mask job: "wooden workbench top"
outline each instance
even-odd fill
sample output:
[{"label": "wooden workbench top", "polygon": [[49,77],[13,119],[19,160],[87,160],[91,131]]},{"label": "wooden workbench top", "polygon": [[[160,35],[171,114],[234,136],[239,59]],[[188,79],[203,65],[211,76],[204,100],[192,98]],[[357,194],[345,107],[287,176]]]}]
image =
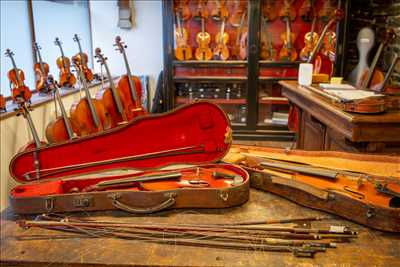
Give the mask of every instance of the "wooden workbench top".
[{"label": "wooden workbench top", "polygon": [[[316,254],[314,259],[296,258],[289,253],[266,252],[247,250],[242,251],[223,249],[213,249],[201,247],[177,246],[146,243],[129,240],[85,238],[65,238],[69,234],[40,229],[22,230],[15,224],[15,218],[9,209],[2,213],[1,228],[1,266],[115,266],[287,266],[309,266],[313,265],[348,266],[400,266],[400,252],[399,248],[400,236],[371,230],[341,219],[336,219],[312,223],[316,226],[347,225],[359,231],[359,238],[350,243],[338,244],[337,249],[330,249],[326,252]],[[323,213],[299,206],[275,195],[252,189],[249,202],[241,207],[215,210],[206,209],[200,210],[173,210],[148,216],[134,216],[121,212],[106,212],[79,214],[81,216],[91,216],[91,218],[113,220],[120,222],[157,222],[180,223],[214,223],[218,222],[287,218],[322,215]],[[38,235],[44,234],[49,237],[44,239]]]},{"label": "wooden workbench top", "polygon": [[278,83],[292,92],[301,96],[314,102],[322,108],[350,122],[355,123],[360,123],[364,122],[371,123],[400,123],[400,111],[385,112],[380,114],[363,114],[351,113],[340,110],[339,108],[323,99],[305,87],[299,85],[297,81],[289,80],[285,80]]}]

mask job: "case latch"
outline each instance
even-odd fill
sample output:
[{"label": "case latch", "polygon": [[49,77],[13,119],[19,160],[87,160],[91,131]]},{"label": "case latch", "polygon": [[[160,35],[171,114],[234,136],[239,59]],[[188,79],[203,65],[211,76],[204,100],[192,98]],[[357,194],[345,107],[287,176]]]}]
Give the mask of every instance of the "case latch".
[{"label": "case latch", "polygon": [[77,208],[85,208],[93,205],[93,197],[91,196],[80,196],[73,199],[73,206]]}]

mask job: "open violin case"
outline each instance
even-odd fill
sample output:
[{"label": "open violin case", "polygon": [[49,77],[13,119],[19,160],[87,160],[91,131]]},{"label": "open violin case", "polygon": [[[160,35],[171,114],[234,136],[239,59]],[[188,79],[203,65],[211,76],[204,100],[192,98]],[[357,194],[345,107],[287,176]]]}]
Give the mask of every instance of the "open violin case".
[{"label": "open violin case", "polygon": [[236,206],[245,203],[249,196],[249,180],[248,173],[237,165],[216,163],[229,151],[232,139],[232,135],[229,121],[224,112],[216,105],[203,101],[199,101],[160,115],[151,115],[138,118],[128,123],[98,134],[80,138],[68,142],[52,145],[43,146],[37,149],[29,149],[19,153],[11,160],[9,168],[11,176],[21,184],[12,189],[10,195],[10,203],[15,213],[27,214],[58,212],[112,210],[119,209],[134,213],[149,213],[171,208],[220,208]]},{"label": "open violin case", "polygon": [[233,146],[228,154],[223,160],[227,162],[239,164],[245,168],[250,174],[251,186],[255,188],[276,194],[304,206],[329,212],[375,229],[393,232],[400,232],[400,157],[396,156],[362,154],[328,151],[308,151],[246,146]]}]

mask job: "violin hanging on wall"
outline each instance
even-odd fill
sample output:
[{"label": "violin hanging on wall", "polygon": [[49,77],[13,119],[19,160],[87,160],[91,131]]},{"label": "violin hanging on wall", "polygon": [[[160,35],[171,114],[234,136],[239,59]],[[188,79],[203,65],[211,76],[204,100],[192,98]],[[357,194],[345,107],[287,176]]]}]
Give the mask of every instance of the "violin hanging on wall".
[{"label": "violin hanging on wall", "polygon": [[189,6],[189,0],[174,0],[174,12],[175,14],[178,13],[181,15],[181,19],[185,21],[189,20],[191,16],[191,14]]},{"label": "violin hanging on wall", "polygon": [[11,59],[12,64],[13,68],[7,73],[8,78],[10,81],[12,87],[11,89],[13,102],[16,103],[23,101],[29,103],[32,95],[32,93],[30,90],[24,83],[25,78],[24,73],[21,69],[18,69],[16,63],[15,64],[14,54],[10,49],[6,49],[5,55]]},{"label": "violin hanging on wall", "polygon": [[291,30],[291,21],[294,21],[296,17],[296,11],[292,5],[293,1],[293,0],[290,2],[287,0],[284,1],[284,6],[280,13],[280,18],[284,21],[286,26],[286,30],[285,32],[281,34],[281,39],[283,43],[283,45],[279,53],[279,60],[284,61],[295,61],[297,58],[297,52],[294,46],[294,43],[296,36]]},{"label": "violin hanging on wall", "polygon": [[175,38],[176,42],[175,55],[176,58],[181,61],[186,60],[190,60],[192,57],[192,50],[190,46],[188,44],[188,39],[189,35],[186,29],[183,27],[181,17],[181,15],[178,11],[176,14],[176,22],[177,20],[176,26],[177,24],[175,31]]},{"label": "violin hanging on wall", "polygon": [[229,36],[227,32],[225,30],[225,19],[223,19],[221,24],[220,31],[216,34],[215,39],[216,46],[215,46],[213,51],[214,57],[214,59],[221,60],[226,60],[228,59],[230,54],[228,49],[227,44],[229,40]]},{"label": "violin hanging on wall", "polygon": [[57,65],[60,70],[59,78],[59,82],[60,86],[65,87],[73,87],[76,83],[77,82],[76,78],[74,74],[72,74],[70,67],[71,67],[71,63],[69,58],[65,57],[61,42],[58,37],[55,40],[55,45],[59,47],[61,54],[61,56],[57,58],[57,62],[56,60]]},{"label": "violin hanging on wall", "polygon": [[[307,20],[311,18],[312,23],[311,24],[311,30],[305,34],[304,39],[305,46],[304,47],[301,51],[299,56],[302,61],[306,61],[309,57],[310,55],[317,43],[319,36],[316,32],[315,28],[316,28],[317,17],[315,13],[314,2],[314,1],[309,0],[304,3],[308,2],[310,6],[308,10],[308,5],[307,8],[307,13],[302,15],[307,18]],[[304,9],[303,12],[305,12]]]},{"label": "violin hanging on wall", "polygon": [[262,17],[263,17],[265,21],[270,22],[277,20],[278,14],[276,10],[276,4],[275,0],[264,0],[262,6]]},{"label": "violin hanging on wall", "polygon": [[36,89],[38,92],[47,94],[51,92],[49,84],[48,85],[49,66],[47,63],[43,62],[40,51],[41,47],[35,42],[33,47],[37,54],[38,58],[38,62],[34,64],[34,68],[36,79]]},{"label": "violin hanging on wall", "polygon": [[235,1],[230,1],[228,2],[233,3],[233,7],[232,9],[233,11],[230,17],[229,18],[229,23],[234,27],[240,27],[243,15],[243,14],[247,13],[247,0],[246,1],[242,0],[233,0]]},{"label": "violin hanging on wall", "polygon": [[212,5],[211,10],[211,17],[216,21],[228,20],[229,14],[228,10],[226,6],[226,0],[214,0],[214,5]]},{"label": "violin hanging on wall", "polygon": [[209,45],[211,41],[211,37],[209,33],[205,31],[205,19],[207,19],[207,17],[202,17],[201,20],[201,30],[196,36],[196,41],[198,44],[198,46],[195,51],[195,58],[198,60],[209,60],[211,59],[213,55],[212,51],[209,46]]},{"label": "violin hanging on wall", "polygon": [[244,28],[244,22],[246,17],[246,13],[242,13],[242,15],[239,26],[237,29],[236,35],[236,39],[231,51],[232,57],[238,60],[245,60],[247,57],[247,38],[248,34],[247,30],[243,30]]},{"label": "violin hanging on wall", "polygon": [[72,59],[77,65],[78,63],[83,72],[86,81],[90,83],[94,78],[93,74],[89,67],[87,66],[88,62],[88,56],[87,54],[82,52],[80,41],[81,40],[77,34],[75,34],[73,38],[74,42],[78,43],[79,53],[75,55]]}]

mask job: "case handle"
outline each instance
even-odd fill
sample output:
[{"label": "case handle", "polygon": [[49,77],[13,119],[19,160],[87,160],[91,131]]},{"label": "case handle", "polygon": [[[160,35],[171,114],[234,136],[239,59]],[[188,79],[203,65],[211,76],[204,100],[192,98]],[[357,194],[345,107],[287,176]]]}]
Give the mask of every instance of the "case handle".
[{"label": "case handle", "polygon": [[145,214],[152,213],[164,210],[169,208],[175,204],[176,202],[175,198],[176,194],[168,194],[168,199],[161,203],[157,205],[151,207],[143,208],[133,207],[123,203],[118,200],[121,196],[121,194],[112,194],[108,196],[111,198],[112,202],[111,202],[113,206],[119,209],[130,213]]}]

